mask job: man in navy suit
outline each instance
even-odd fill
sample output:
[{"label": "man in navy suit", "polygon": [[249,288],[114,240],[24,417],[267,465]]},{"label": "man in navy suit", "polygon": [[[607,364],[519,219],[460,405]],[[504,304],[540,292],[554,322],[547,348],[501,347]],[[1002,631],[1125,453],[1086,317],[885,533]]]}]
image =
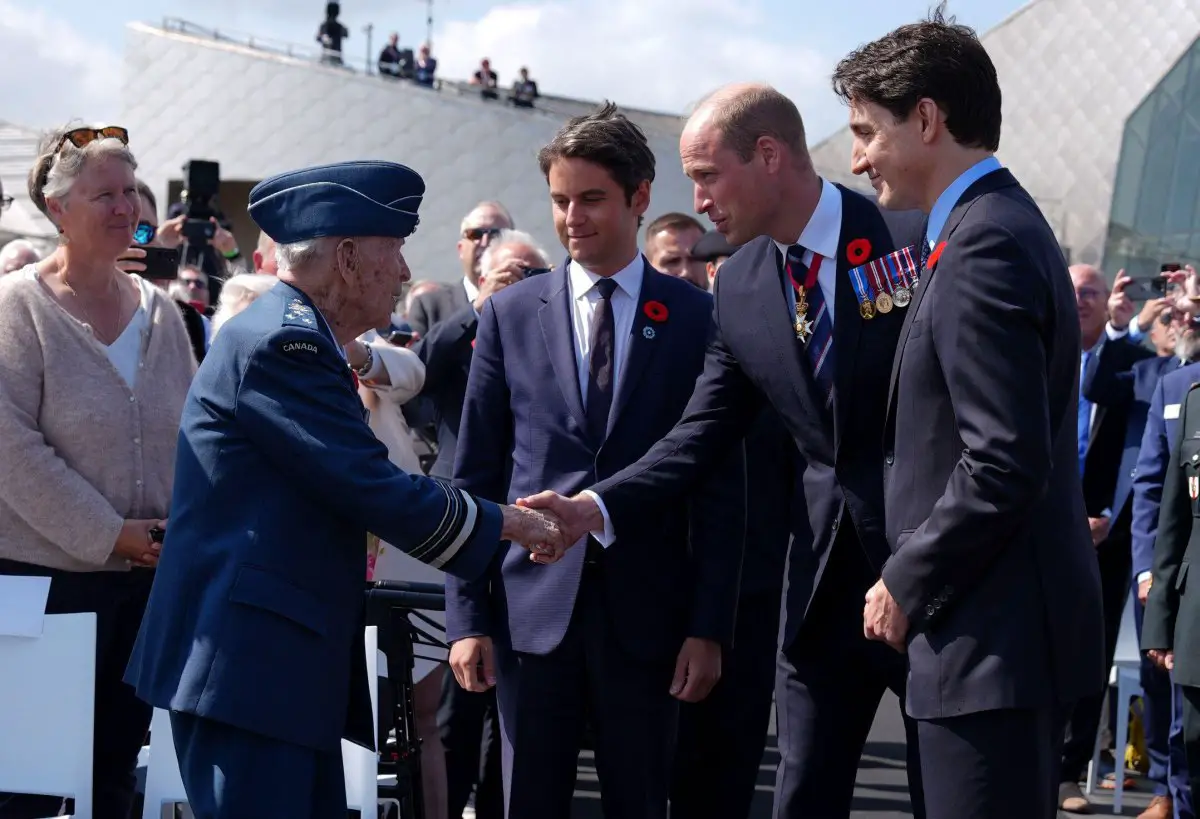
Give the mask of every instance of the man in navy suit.
[{"label": "man in navy suit", "polygon": [[169,711],[189,806],[200,819],[257,816],[344,817],[346,808],[340,738],[375,747],[365,662],[363,607],[368,531],[449,573],[472,579],[481,576],[497,555],[501,538],[535,544],[561,541],[551,522],[395,468],[368,425],[342,348],[365,331],[384,324],[408,272],[400,250],[416,226],[425,183],[414,171],[389,162],[350,162],[284,174],[258,184],[251,192],[249,214],[278,244],[280,283],[226,325],[194,380],[182,418],[172,515],[151,596],[126,677],[142,699]]},{"label": "man in navy suit", "polygon": [[[679,701],[703,700],[720,676],[722,650],[732,640],[745,522],[745,483],[740,449],[691,498],[658,504],[612,541],[579,543],[553,565],[539,565],[514,548],[484,578],[447,582],[447,637],[452,642],[450,663],[463,687],[481,691],[495,682],[501,717],[508,816],[524,819],[564,819],[570,814],[581,735],[590,722],[605,815],[617,819],[666,818]],[[655,159],[640,130],[610,105],[570,121],[540,153],[539,164],[548,181],[555,228],[570,258],[550,272],[512,284],[486,301],[479,319],[455,466],[455,487],[498,502],[530,494],[545,486],[572,493],[636,461],[678,421],[702,369],[712,308],[710,296],[686,282],[655,271],[637,249],[638,224],[649,203]]]},{"label": "man in navy suit", "polygon": [[[908,300],[913,254],[905,246],[918,238],[919,219],[885,213],[866,198],[819,178],[808,155],[802,119],[794,104],[776,90],[757,84],[721,88],[698,107],[680,137],[684,170],[694,182],[696,206],[738,250],[722,267],[715,286],[716,339],[709,348],[705,370],[681,422],[640,462],[569,500],[547,491],[526,502],[556,510],[572,535],[580,531],[634,533],[655,506],[687,491],[739,443],[767,405],[774,409],[799,451],[794,495],[783,498],[792,535],[776,675],[777,720],[781,762],[776,781],[776,817],[846,816],[851,809],[858,762],[884,691],[904,692],[905,658],[886,646],[866,640],[862,626],[862,601],[889,555],[884,529],[882,434],[888,372]],[[909,780],[915,815],[922,816],[919,764],[909,755]]]},{"label": "man in navy suit", "polygon": [[925,240],[929,255],[905,319],[892,371],[884,438],[887,530],[892,553],[863,610],[866,633],[908,655],[907,711],[917,722],[927,813],[936,819],[1014,816],[1049,819],[1055,816],[1063,714],[1078,701],[1103,689],[1106,674],[1099,576],[1082,495],[1076,432],[1081,341],[1075,298],[1060,246],[1036,204],[994,156],[1000,141],[1001,93],[994,66],[973,30],[944,20],[940,7],[927,21],[902,27],[846,56],[834,72],[834,89],[850,106],[854,172],[868,175],[885,208],[919,208],[928,215]]}]

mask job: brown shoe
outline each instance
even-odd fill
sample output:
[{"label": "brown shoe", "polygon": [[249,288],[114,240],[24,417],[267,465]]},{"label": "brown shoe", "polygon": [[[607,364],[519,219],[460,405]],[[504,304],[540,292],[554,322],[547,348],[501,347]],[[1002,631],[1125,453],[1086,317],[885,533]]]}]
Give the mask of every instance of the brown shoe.
[{"label": "brown shoe", "polygon": [[1069,813],[1088,814],[1093,813],[1091,804],[1083,794],[1079,785],[1074,782],[1065,782],[1060,784],[1059,791],[1059,806],[1061,810]]},{"label": "brown shoe", "polygon": [[1156,796],[1152,800],[1144,812],[1138,815],[1138,819],[1172,819],[1174,815],[1172,798],[1168,796]]}]

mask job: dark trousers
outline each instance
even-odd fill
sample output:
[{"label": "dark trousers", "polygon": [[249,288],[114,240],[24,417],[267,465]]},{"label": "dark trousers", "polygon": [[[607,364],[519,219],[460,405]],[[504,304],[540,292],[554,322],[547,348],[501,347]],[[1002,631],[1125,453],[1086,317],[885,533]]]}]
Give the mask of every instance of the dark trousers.
[{"label": "dark trousers", "polygon": [[1181,686],[1182,710],[1182,738],[1186,753],[1189,787],[1192,794],[1200,793],[1200,687],[1190,686]]},{"label": "dark trousers", "polygon": [[[1128,536],[1106,539],[1096,548],[1100,573],[1105,634],[1106,668],[1111,667],[1126,599],[1130,589],[1131,555]],[[1060,772],[1061,782],[1078,782],[1083,779],[1088,764],[1092,757],[1108,686],[1103,690],[1082,699],[1076,704],[1067,724]],[[1125,749],[1116,749],[1116,755],[1121,758]],[[1128,719],[1128,714],[1117,714],[1118,719]]]},{"label": "dark trousers", "polygon": [[1058,762],[1061,751],[1061,723],[1050,708],[1040,709],[1001,709],[943,719],[919,721],[918,732],[927,819],[1053,819],[1057,816]]},{"label": "dark trousers", "polygon": [[[93,807],[95,819],[127,819],[135,796],[137,755],[146,739],[152,708],[137,698],[132,688],[122,681],[141,624],[154,574],[152,570],[137,569],[127,572],[66,572],[0,559],[0,575],[47,576],[51,578],[46,614],[96,612],[97,644],[93,753]],[[0,819],[21,819],[57,815],[64,800],[57,797],[0,794]]]},{"label": "dark trousers", "polygon": [[[770,720],[782,589],[776,588],[740,597],[733,646],[722,655],[722,677],[707,698],[700,703],[681,703],[671,799],[671,815],[697,819],[745,819],[749,815],[762,761]],[[720,787],[701,787],[697,783],[720,783]]]},{"label": "dark trousers", "polygon": [[445,755],[448,802],[448,816],[452,819],[460,819],[473,791],[475,795],[474,805],[477,819],[503,819],[503,774],[501,764],[499,720],[494,689],[481,693],[469,692],[458,685],[451,671],[447,668],[442,680],[442,694],[437,716],[439,731]]},{"label": "dark trousers", "polygon": [[[1183,737],[1183,704],[1181,687],[1174,684],[1170,673],[1160,668],[1143,653],[1140,671],[1140,679],[1143,689],[1143,726],[1150,765],[1147,777],[1154,785],[1154,795],[1168,795],[1172,798],[1176,815],[1180,819],[1194,819],[1191,794],[1188,784],[1188,772]],[[1134,615],[1140,644],[1144,607],[1136,598],[1136,578],[1134,584]]]},{"label": "dark trousers", "polygon": [[568,631],[559,646],[547,655],[524,654],[496,644],[497,695],[500,708],[508,817],[515,819],[567,819],[571,816],[577,761],[586,724],[594,730],[594,752],[601,793],[602,812],[606,819],[666,819],[679,702],[669,695],[675,656],[653,664],[626,652],[611,627],[606,607],[623,601],[605,601],[598,565],[587,565],[584,570]]},{"label": "dark trousers", "polygon": [[189,805],[196,819],[243,819],[247,817],[286,817],[292,819],[346,819],[347,804],[341,751],[323,752],[273,739],[219,722],[173,711],[170,716],[175,748]]},{"label": "dark trousers", "polygon": [[[863,634],[862,616],[865,594],[877,579],[850,527],[846,525],[835,542],[809,609],[793,643],[779,652],[776,685],[777,728],[781,761],[776,780],[774,819],[832,819],[850,814],[858,767],[868,735],[885,690],[892,689],[904,703],[907,672],[906,657],[881,642],[867,640]],[[905,715],[909,790],[915,818],[925,817],[922,800],[922,768],[917,755],[916,723]]]}]

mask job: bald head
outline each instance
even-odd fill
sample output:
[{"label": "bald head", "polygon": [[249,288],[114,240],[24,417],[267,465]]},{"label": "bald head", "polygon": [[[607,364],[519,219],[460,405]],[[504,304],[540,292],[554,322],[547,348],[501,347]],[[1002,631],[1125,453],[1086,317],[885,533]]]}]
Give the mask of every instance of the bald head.
[{"label": "bald head", "polygon": [[703,99],[689,119],[686,129],[697,130],[711,126],[718,135],[724,147],[732,149],[744,163],[753,157],[762,138],[766,137],[774,140],[794,153],[807,159],[807,149],[805,131],[801,115],[793,102],[771,86],[759,83],[735,83],[721,87]]}]

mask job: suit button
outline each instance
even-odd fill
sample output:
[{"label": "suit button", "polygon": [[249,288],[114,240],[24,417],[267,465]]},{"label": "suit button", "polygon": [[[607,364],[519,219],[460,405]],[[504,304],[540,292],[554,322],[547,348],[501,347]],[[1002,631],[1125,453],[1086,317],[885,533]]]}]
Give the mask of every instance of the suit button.
[{"label": "suit button", "polygon": [[835,520],[832,525],[831,530],[835,535],[838,530],[839,526],[839,520]]},{"label": "suit button", "polygon": [[894,456],[892,453],[888,453],[885,458],[885,461],[888,466],[894,465]]},{"label": "suit button", "polygon": [[928,605],[925,610],[926,615],[929,617],[933,617],[937,610],[934,605]]}]

